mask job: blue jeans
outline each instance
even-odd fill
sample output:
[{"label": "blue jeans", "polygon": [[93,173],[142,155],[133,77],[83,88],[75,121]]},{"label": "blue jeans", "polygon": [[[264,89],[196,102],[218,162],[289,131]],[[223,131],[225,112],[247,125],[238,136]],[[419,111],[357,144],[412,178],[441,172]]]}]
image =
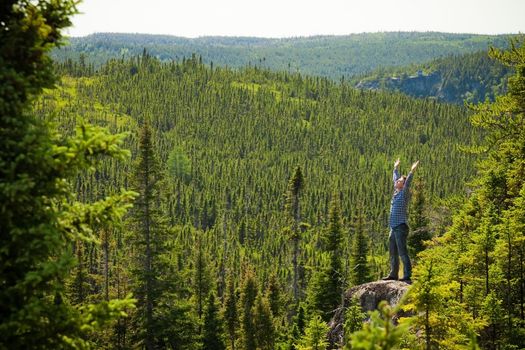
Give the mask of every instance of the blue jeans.
[{"label": "blue jeans", "polygon": [[398,278],[399,270],[399,257],[403,263],[403,272],[404,274],[403,279],[411,279],[411,264],[410,259],[408,255],[407,244],[407,239],[409,228],[407,224],[402,224],[390,229],[389,242],[390,270],[389,276],[393,278]]}]

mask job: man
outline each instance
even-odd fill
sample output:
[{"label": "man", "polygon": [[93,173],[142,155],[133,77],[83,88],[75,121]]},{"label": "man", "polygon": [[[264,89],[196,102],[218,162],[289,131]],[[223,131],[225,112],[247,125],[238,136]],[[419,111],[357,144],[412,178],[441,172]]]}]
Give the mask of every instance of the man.
[{"label": "man", "polygon": [[399,169],[400,159],[397,159],[394,164],[393,176],[394,186],[394,191],[391,202],[390,217],[389,224],[390,228],[389,241],[390,273],[382,280],[397,280],[399,272],[399,257],[403,263],[403,276],[401,280],[410,284],[411,278],[411,264],[407,248],[407,239],[409,228],[407,224],[408,220],[407,215],[407,209],[410,196],[410,185],[415,171],[419,164],[419,160],[412,164],[411,170],[407,176],[399,176]]}]

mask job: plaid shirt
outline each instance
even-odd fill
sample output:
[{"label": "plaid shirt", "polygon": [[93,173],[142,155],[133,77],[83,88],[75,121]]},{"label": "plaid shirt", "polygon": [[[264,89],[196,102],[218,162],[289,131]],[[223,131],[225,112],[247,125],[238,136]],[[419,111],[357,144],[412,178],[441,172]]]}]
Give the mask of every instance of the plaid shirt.
[{"label": "plaid shirt", "polygon": [[403,189],[399,191],[395,189],[395,183],[400,177],[398,170],[395,168],[393,172],[394,189],[394,193],[392,197],[391,204],[389,226],[393,228],[401,224],[408,222],[407,211],[408,203],[410,196],[410,186],[413,175],[411,171],[406,178]]}]

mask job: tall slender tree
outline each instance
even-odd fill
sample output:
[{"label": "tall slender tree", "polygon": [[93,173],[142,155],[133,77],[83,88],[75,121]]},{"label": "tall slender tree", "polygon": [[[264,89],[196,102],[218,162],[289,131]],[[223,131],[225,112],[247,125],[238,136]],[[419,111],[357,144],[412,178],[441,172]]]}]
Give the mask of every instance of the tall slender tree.
[{"label": "tall slender tree", "polygon": [[241,322],[242,342],[244,350],[255,350],[257,346],[256,342],[255,331],[256,328],[254,315],[255,313],[255,303],[258,292],[256,281],[253,272],[249,267],[244,274],[240,300],[242,313],[241,316]]},{"label": "tall slender tree", "polygon": [[300,298],[299,283],[299,266],[298,259],[300,254],[299,247],[299,243],[301,239],[300,226],[301,219],[300,200],[300,196],[304,186],[304,180],[301,169],[299,165],[295,170],[293,175],[289,182],[286,197],[286,208],[292,220],[291,237],[293,248],[292,265],[293,263],[293,294],[295,303],[297,304]]},{"label": "tall slender tree", "polygon": [[216,305],[214,293],[211,293],[207,301],[207,304],[205,312],[204,323],[203,330],[204,328],[203,337],[203,350],[222,350],[226,349],[223,338],[223,329],[221,320],[219,316],[218,310],[218,306]]},{"label": "tall slender tree", "polygon": [[157,204],[158,196],[158,187],[160,179],[160,172],[157,157],[153,148],[151,128],[147,117],[141,129],[139,144],[139,151],[135,167],[135,172],[133,181],[135,190],[139,193],[133,212],[132,224],[135,234],[131,239],[135,248],[135,294],[138,299],[137,313],[140,330],[136,338],[147,349],[152,349],[156,347],[155,330],[155,316],[157,306],[163,290],[159,276],[163,274],[161,255],[164,249],[164,233],[160,222]]},{"label": "tall slender tree", "polygon": [[230,348],[233,350],[235,350],[236,346],[236,335],[238,328],[239,321],[238,317],[237,306],[237,301],[236,292],[234,284],[234,278],[230,275],[228,279],[227,289],[225,297],[223,314],[225,319],[226,327],[228,335]]},{"label": "tall slender tree", "polygon": [[352,243],[351,256],[350,254],[351,282],[355,285],[365,283],[370,281],[371,275],[369,265],[367,260],[369,252],[369,243],[368,234],[366,231],[365,218],[361,205],[354,221],[354,226]]},{"label": "tall slender tree", "polygon": [[334,311],[341,302],[341,298],[343,282],[341,257],[342,225],[343,227],[338,197],[334,194],[331,201],[329,215],[329,223],[322,236],[322,244],[324,252],[328,255],[329,262],[327,266],[322,267],[314,274],[310,283],[308,295],[308,300],[310,308],[316,313],[320,313],[324,320],[327,321],[332,317]]}]

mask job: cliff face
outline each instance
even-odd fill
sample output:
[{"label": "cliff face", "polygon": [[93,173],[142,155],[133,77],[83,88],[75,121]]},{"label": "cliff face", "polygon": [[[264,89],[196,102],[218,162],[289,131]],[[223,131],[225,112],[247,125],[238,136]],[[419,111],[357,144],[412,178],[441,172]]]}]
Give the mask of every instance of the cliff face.
[{"label": "cliff face", "polygon": [[502,79],[508,74],[508,70],[480,72],[474,71],[461,74],[461,72],[436,70],[428,75],[420,71],[415,75],[407,76],[409,75],[373,78],[369,78],[361,81],[355,85],[356,88],[366,90],[379,90],[398,91],[413,97],[428,98],[433,98],[439,101],[458,104],[463,104],[465,100],[475,103],[487,99],[494,100],[495,93],[500,94],[505,91],[505,84],[502,84]]},{"label": "cliff face", "polygon": [[381,301],[383,300],[387,301],[389,305],[396,306],[407,291],[410,285],[404,282],[398,281],[377,281],[356,286],[348,290],[345,295],[344,305],[338,309],[329,324],[330,329],[329,334],[329,340],[332,345],[342,343],[343,333],[343,321],[344,311],[350,300],[354,297],[358,299],[362,309],[365,312],[376,310]]},{"label": "cliff face", "polygon": [[394,77],[383,78],[378,80],[372,80],[359,82],[355,87],[359,89],[372,90],[382,89],[399,91],[411,96],[418,97],[429,97],[433,96],[439,99],[446,100],[450,98],[442,94],[443,79],[440,73],[435,72],[427,75],[420,73],[414,76]]}]

